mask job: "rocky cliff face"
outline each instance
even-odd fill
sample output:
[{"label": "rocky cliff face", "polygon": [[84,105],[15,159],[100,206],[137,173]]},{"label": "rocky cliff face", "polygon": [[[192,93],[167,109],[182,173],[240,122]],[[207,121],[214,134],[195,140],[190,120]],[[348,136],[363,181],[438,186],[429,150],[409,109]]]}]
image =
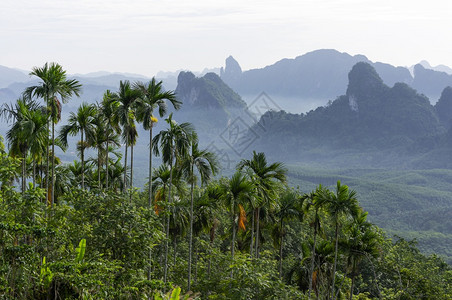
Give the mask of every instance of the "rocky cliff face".
[{"label": "rocky cliff face", "polygon": [[191,116],[190,122],[195,123],[201,123],[206,127],[219,127],[223,128],[227,125],[228,121],[242,112],[246,109],[246,104],[237,93],[236,93],[227,85],[223,81],[219,76],[214,73],[208,73],[202,77],[196,77],[192,72],[181,72],[178,77],[178,85],[175,91],[179,100],[183,103],[181,111],[187,116],[187,114]]},{"label": "rocky cliff face", "polygon": [[440,120],[446,128],[451,128],[452,124],[452,87],[448,85],[443,91],[440,98],[436,104],[435,107],[437,113]]}]

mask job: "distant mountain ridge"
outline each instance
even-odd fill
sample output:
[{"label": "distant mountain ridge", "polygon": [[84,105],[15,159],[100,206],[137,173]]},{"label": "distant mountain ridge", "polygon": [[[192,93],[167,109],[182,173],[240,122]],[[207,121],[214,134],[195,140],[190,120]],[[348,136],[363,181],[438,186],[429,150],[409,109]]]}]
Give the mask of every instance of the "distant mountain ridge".
[{"label": "distant mountain ridge", "polygon": [[[414,78],[411,74],[409,69],[404,67],[398,67],[379,62],[372,63],[365,55],[357,55],[353,56],[331,49],[321,49],[304,54],[293,59],[283,59],[271,65],[258,69],[254,69],[242,72],[239,63],[231,56],[226,59],[226,64],[220,73],[223,80],[241,95],[258,94],[264,91],[271,95],[280,95],[304,98],[312,98],[333,99],[338,95],[344,94],[347,86],[347,75],[353,66],[359,62],[366,62],[373,66],[386,85],[391,86],[398,82],[406,83],[431,98],[434,103],[445,87],[452,84],[452,76],[446,73],[428,69],[419,64],[414,67]],[[435,77],[436,83],[432,85],[431,77]]]},{"label": "distant mountain ridge", "polygon": [[[367,162],[371,165],[381,165],[385,163],[384,153],[391,153],[401,158],[398,163],[410,157],[426,155],[428,152],[448,145],[447,130],[451,130],[449,112],[452,112],[452,87],[445,88],[441,99],[436,106],[432,106],[426,97],[418,93],[405,83],[396,83],[392,88],[385,84],[373,66],[367,63],[358,62],[348,74],[349,82],[346,93],[338,98],[326,107],[320,107],[306,114],[291,114],[283,111],[277,112],[270,111],[263,115],[259,123],[252,128],[252,135],[258,134],[260,138],[254,146],[260,150],[265,150],[280,159],[304,160],[308,157],[315,157],[317,153],[320,160],[349,152],[360,153],[374,153],[378,156],[382,154],[381,160]],[[437,167],[444,162],[437,160]],[[428,155],[423,158],[430,159]]]},{"label": "distant mountain ridge", "polygon": [[219,128],[224,129],[227,125],[228,121],[238,115],[244,112],[246,108],[246,104],[239,95],[228,86],[223,81],[216,73],[208,73],[201,77],[196,77],[192,72],[180,72],[178,78],[178,84],[175,92],[178,98],[183,104],[180,112],[184,114],[186,119],[204,129]]}]

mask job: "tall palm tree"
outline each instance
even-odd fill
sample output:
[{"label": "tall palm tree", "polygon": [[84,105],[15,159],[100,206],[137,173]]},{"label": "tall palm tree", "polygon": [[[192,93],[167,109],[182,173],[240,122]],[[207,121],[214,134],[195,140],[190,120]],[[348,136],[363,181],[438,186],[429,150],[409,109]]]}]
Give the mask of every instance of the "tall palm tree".
[{"label": "tall palm tree", "polygon": [[140,97],[140,91],[133,89],[129,81],[120,81],[119,89],[117,93],[111,94],[110,99],[111,101],[115,101],[119,104],[115,104],[116,108],[115,115],[115,121],[121,125],[123,129],[123,137],[125,144],[124,167],[124,187],[123,191],[126,192],[128,186],[127,175],[127,170],[128,148],[130,144],[130,140],[129,139],[133,130],[135,126],[135,115],[134,104],[136,100]]},{"label": "tall palm tree", "polygon": [[[42,98],[47,106],[50,113],[52,126],[52,153],[56,153],[54,152],[55,138],[55,124],[58,119],[58,111],[61,111],[61,106],[58,105],[60,98],[63,103],[65,103],[74,95],[80,97],[81,85],[76,79],[67,79],[66,71],[58,63],[46,63],[42,68],[34,67],[29,75],[38,77],[40,81],[39,85],[28,87],[24,92],[24,96],[27,98],[37,97]],[[52,156],[52,172],[50,190],[51,207],[53,206],[54,200],[54,192],[55,178],[54,174],[55,170],[54,154]],[[47,144],[47,164],[46,169],[47,177],[48,179],[49,167],[49,150]],[[46,185],[47,192],[49,192],[49,185],[47,180]]]},{"label": "tall palm tree", "polygon": [[[128,186],[133,189],[133,173],[134,153],[134,147],[136,144],[138,136],[138,134],[135,122],[133,122],[123,130],[123,138],[127,141],[130,146],[131,150],[130,161],[130,182]],[[130,193],[130,201],[132,198],[132,193]]]},{"label": "tall palm tree", "polygon": [[251,160],[243,159],[240,161],[237,167],[240,170],[247,170],[255,187],[258,200],[256,211],[256,257],[259,258],[259,233],[260,209],[263,207],[269,208],[274,200],[275,194],[277,187],[277,182],[284,183],[286,182],[286,174],[287,170],[284,168],[283,164],[279,162],[268,164],[264,153],[257,153],[253,150],[253,156]]},{"label": "tall palm tree", "polygon": [[120,134],[121,130],[119,124],[119,120],[117,119],[116,112],[119,106],[119,103],[116,99],[115,95],[108,90],[104,94],[99,110],[99,114],[105,119],[106,143],[106,148],[105,146],[106,154],[106,169],[105,188],[108,189],[109,185],[109,153],[110,149],[109,144],[111,139],[115,139],[118,134]]},{"label": "tall palm tree", "polygon": [[[119,136],[114,133],[108,125],[108,120],[102,112],[102,106],[98,104],[96,107],[96,114],[93,122],[95,126],[94,132],[88,140],[89,147],[96,148],[97,152],[97,177],[98,187],[100,190],[103,186],[107,186],[102,183],[102,174],[105,174],[105,181],[108,182],[107,170],[108,168],[108,154],[110,151],[109,146],[120,147]],[[106,165],[106,171],[107,172],[103,173],[103,166]]]},{"label": "tall palm tree", "polygon": [[332,219],[334,224],[335,230],[335,253],[333,269],[332,287],[331,288],[332,292],[330,297],[335,300],[335,282],[337,262],[338,246],[338,240],[339,230],[340,224],[339,219],[343,216],[348,218],[357,216],[360,210],[356,196],[356,192],[353,190],[349,190],[348,185],[342,185],[338,180],[335,193],[328,190],[324,190],[320,191],[319,196],[319,201],[323,202],[327,211]]},{"label": "tall palm tree", "polygon": [[[24,193],[26,188],[26,158],[29,151],[30,151],[33,158],[33,166],[35,166],[35,156],[42,151],[47,138],[48,133],[46,129],[47,120],[45,114],[42,113],[42,109],[36,102],[23,99],[18,99],[15,104],[15,106],[4,104],[0,112],[0,115],[8,120],[12,118],[14,122],[12,126],[8,131],[6,136],[10,145],[10,154],[14,156],[21,156],[22,160],[22,183],[21,185],[22,193]],[[35,185],[35,172],[33,172],[33,185]]]},{"label": "tall palm tree", "polygon": [[311,295],[313,280],[314,268],[316,252],[316,248],[317,236],[321,227],[319,211],[324,204],[323,199],[318,197],[324,189],[320,184],[316,190],[302,196],[303,200],[303,210],[305,214],[309,213],[313,208],[314,212],[314,217],[311,225],[314,229],[313,244],[311,254],[311,262],[309,278],[309,286],[308,299],[310,299]]},{"label": "tall palm tree", "polygon": [[85,187],[85,159],[84,154],[88,144],[86,141],[94,136],[95,132],[95,123],[96,109],[93,105],[83,102],[78,108],[76,113],[71,112],[68,120],[68,124],[63,126],[60,131],[59,138],[65,147],[67,147],[68,143],[67,139],[69,135],[74,136],[80,133],[81,137],[80,143],[81,157],[81,185],[83,190]]},{"label": "tall palm tree", "polygon": [[[218,182],[211,182],[202,189],[199,189],[195,194],[196,196],[194,200],[194,213],[196,214],[194,217],[193,232],[195,235],[205,230],[209,236],[210,242],[208,251],[210,255],[213,241],[214,243],[216,229],[219,223],[218,216],[221,205],[222,189]],[[211,256],[209,255],[208,267],[207,271],[209,277],[210,276],[211,264]]]},{"label": "tall palm tree", "polygon": [[206,184],[217,171],[219,164],[214,153],[210,152],[207,150],[200,150],[199,147],[197,134],[193,132],[190,137],[191,146],[189,154],[184,159],[182,167],[185,176],[190,184],[190,217],[189,240],[189,249],[188,272],[188,290],[190,290],[191,284],[191,265],[192,259],[193,237],[193,214],[194,192],[194,188],[198,177],[195,174],[195,168],[201,179],[202,185]]},{"label": "tall palm tree", "polygon": [[303,200],[297,192],[293,190],[285,190],[282,195],[279,202],[279,206],[275,216],[279,219],[279,228],[278,232],[279,238],[279,275],[282,279],[282,261],[283,253],[284,229],[284,222],[294,218],[298,218],[301,220],[303,216],[302,207],[302,202]]},{"label": "tall palm tree", "polygon": [[[193,131],[192,125],[189,123],[178,124],[172,117],[171,113],[168,118],[165,120],[169,126],[168,128],[159,132],[153,139],[153,150],[155,155],[162,153],[162,158],[164,163],[169,165],[170,171],[170,182],[168,192],[168,204],[171,205],[171,195],[173,182],[174,168],[173,168],[175,161],[178,157],[184,157],[186,154],[190,144],[190,136]],[[167,274],[168,262],[167,264],[168,252],[169,226],[167,226],[166,233],[167,238],[165,248],[164,282],[167,283]]]},{"label": "tall palm tree", "polygon": [[[169,101],[175,109],[179,109],[181,102],[177,101],[174,91],[163,91],[162,85],[162,81],[156,82],[154,76],[149,83],[136,82],[133,87],[140,92],[140,96],[137,101],[137,120],[142,123],[145,130],[149,130],[149,164],[148,189],[149,187],[148,196],[148,204],[150,208],[152,205],[152,141],[153,136],[152,129],[158,120],[154,115],[154,110],[158,109],[160,117],[162,117],[166,114],[167,108],[166,101]],[[148,279],[150,279],[150,266],[148,272]]]},{"label": "tall palm tree", "polygon": [[148,203],[150,207],[152,204],[152,185],[151,181],[152,177],[152,140],[153,136],[152,129],[155,124],[158,120],[154,117],[154,112],[157,108],[161,118],[167,113],[167,106],[166,101],[169,101],[175,109],[180,109],[181,102],[177,100],[174,91],[163,91],[162,81],[157,82],[153,77],[150,82],[146,83],[138,82],[134,83],[134,88],[140,92],[140,96],[137,100],[137,121],[142,123],[145,130],[149,130],[149,182]]},{"label": "tall palm tree", "polygon": [[[236,226],[236,221],[235,223],[236,216],[238,216],[237,227],[238,227],[243,210],[243,205],[250,200],[247,200],[253,192],[253,185],[241,172],[237,171],[232,177],[232,178],[222,183],[222,191],[223,195],[222,197],[225,204],[227,208],[230,212],[232,232],[231,247],[231,259],[233,262],[235,252]],[[231,269],[231,279],[233,275],[233,273]]]},{"label": "tall palm tree", "polygon": [[379,253],[378,244],[378,235],[373,225],[367,221],[367,212],[361,210],[354,219],[347,227],[347,237],[342,243],[342,244],[348,253],[348,262],[351,267],[351,283],[349,300],[352,300],[355,278],[357,274],[358,265],[363,257],[377,257]]}]

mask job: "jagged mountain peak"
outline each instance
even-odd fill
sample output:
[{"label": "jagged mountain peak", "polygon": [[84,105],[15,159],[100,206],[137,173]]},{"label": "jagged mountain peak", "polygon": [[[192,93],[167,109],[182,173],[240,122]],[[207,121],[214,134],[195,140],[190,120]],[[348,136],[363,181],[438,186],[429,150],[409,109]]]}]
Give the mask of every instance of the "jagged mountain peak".
[{"label": "jagged mountain peak", "polygon": [[359,62],[353,66],[352,70],[348,73],[349,82],[346,94],[347,96],[351,97],[351,96],[360,98],[365,97],[369,95],[383,91],[385,85],[380,77],[374,68],[369,63],[363,62]]}]

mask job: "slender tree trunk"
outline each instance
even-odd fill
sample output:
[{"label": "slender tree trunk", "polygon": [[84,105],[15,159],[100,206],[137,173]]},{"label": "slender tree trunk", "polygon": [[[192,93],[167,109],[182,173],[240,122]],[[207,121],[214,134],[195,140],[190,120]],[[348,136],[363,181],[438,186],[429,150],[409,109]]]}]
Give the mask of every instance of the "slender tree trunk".
[{"label": "slender tree trunk", "polygon": [[83,191],[85,189],[84,184],[84,132],[82,128],[81,133],[81,171],[82,183],[82,187]]},{"label": "slender tree trunk", "polygon": [[193,162],[190,167],[191,186],[191,190],[190,211],[190,217],[189,246],[189,250],[188,271],[188,291],[190,291],[191,283],[191,267],[192,259],[193,239],[193,212],[194,192],[194,185],[193,174],[194,169]]},{"label": "slender tree trunk", "polygon": [[336,220],[335,229],[335,255],[333,269],[333,274],[332,291],[331,296],[334,300],[335,294],[335,284],[336,270],[337,262],[338,244],[338,223]]},{"label": "slender tree trunk", "polygon": [[[149,155],[149,175],[148,184],[149,188],[148,201],[149,210],[153,209],[152,208],[152,125],[151,123],[150,132]],[[152,257],[152,250],[150,247],[149,254],[149,260],[148,265],[149,263],[147,278],[149,280],[151,279],[151,275]]]},{"label": "slender tree trunk", "polygon": [[[314,235],[313,248],[311,256],[311,265],[310,272],[309,285],[309,289],[308,298],[309,300],[311,296],[312,286],[312,278],[314,271],[315,258],[316,244],[317,228],[317,224],[315,224],[314,227]],[[317,213],[316,214],[317,216]]]},{"label": "slender tree trunk", "polygon": [[100,192],[101,189],[101,154],[100,145],[98,145],[98,163],[97,161],[98,165],[98,188]]},{"label": "slender tree trunk", "polygon": [[107,136],[106,153],[106,185],[105,187],[108,191],[109,183],[109,138],[108,129],[107,132]]},{"label": "slender tree trunk", "polygon": [[[168,219],[166,236],[165,253],[164,273],[164,282],[166,285],[167,281],[168,259],[168,250],[169,230],[169,224],[170,216],[169,213],[167,217]],[[170,165],[170,178],[168,196],[168,204],[170,207],[171,203],[171,193],[172,189],[173,169],[173,150],[171,146]]]},{"label": "slender tree trunk", "polygon": [[198,254],[199,249],[195,238],[194,243],[194,279],[195,285],[197,282],[198,266],[197,261],[198,263],[198,258],[199,252]]},{"label": "slender tree trunk", "polygon": [[259,256],[259,245],[260,227],[260,207],[256,208],[257,212],[256,221],[256,238],[255,236],[256,242],[255,256],[258,260]]},{"label": "slender tree trunk", "polygon": [[55,198],[55,191],[54,193],[55,187],[55,148],[54,129],[55,125],[53,121],[52,124],[52,171],[51,178],[52,182],[51,187],[51,207],[53,207]]},{"label": "slender tree trunk", "polygon": [[[134,146],[132,141],[131,148],[131,168],[130,185],[130,189],[134,190],[133,189],[133,166],[134,150],[133,152]],[[130,196],[130,201],[132,198],[132,194],[133,194],[131,191]]]},{"label": "slender tree trunk", "polygon": [[33,159],[33,176],[32,181],[33,179],[33,185],[34,189],[36,188],[35,184],[36,186],[36,161],[37,160]]},{"label": "slender tree trunk", "polygon": [[125,151],[124,168],[124,176],[123,189],[123,193],[125,194],[127,190],[127,176],[126,178],[127,170],[127,166],[128,142],[128,134],[126,134]]},{"label": "slender tree trunk", "polygon": [[[233,232],[231,243],[231,264],[233,263],[234,259],[235,237],[236,233],[235,224],[234,203],[234,199],[232,199],[231,209],[231,213],[232,219],[231,218],[232,224],[232,234]],[[230,277],[233,278],[233,270],[231,269]]]},{"label": "slender tree trunk", "polygon": [[283,220],[281,217],[280,224],[280,235],[281,233],[280,241],[279,258],[279,274],[280,280],[282,277],[282,263],[283,245]]},{"label": "slender tree trunk", "polygon": [[[49,178],[50,177],[49,174],[50,174],[49,169],[50,171],[49,165],[50,159],[49,140],[50,140],[48,136],[50,131],[50,122],[48,119],[47,124],[47,130],[46,149],[46,166],[45,181],[46,195],[46,199],[47,205],[52,204],[51,201]],[[49,101],[48,104],[49,106]]]},{"label": "slender tree trunk", "polygon": [[22,195],[24,195],[26,187],[25,179],[26,167],[26,152],[25,150],[23,154],[22,165],[22,185]]},{"label": "slender tree trunk", "polygon": [[148,204],[150,209],[152,206],[152,125],[151,123],[150,132],[149,151],[149,170],[148,175],[149,173],[148,184],[149,188],[148,199]]},{"label": "slender tree trunk", "polygon": [[253,256],[253,251],[254,235],[254,225],[255,215],[255,211],[253,208],[252,213],[251,230],[251,234],[250,251],[250,258],[254,257]]}]

